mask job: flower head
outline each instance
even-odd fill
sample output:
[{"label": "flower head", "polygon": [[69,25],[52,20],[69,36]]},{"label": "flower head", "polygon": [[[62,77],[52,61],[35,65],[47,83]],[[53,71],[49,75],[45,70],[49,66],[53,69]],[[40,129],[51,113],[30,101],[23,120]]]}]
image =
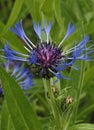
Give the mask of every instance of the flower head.
[{"label": "flower head", "polygon": [[[43,78],[49,78],[52,76],[56,76],[57,78],[57,80],[61,78],[63,78],[67,79],[66,77],[62,76],[62,70],[63,70],[68,66],[72,66],[76,60],[84,60],[88,61],[92,60],[90,55],[91,55],[92,51],[93,53],[94,51],[92,48],[93,45],[89,47],[86,47],[87,43],[90,43],[89,36],[85,36],[81,42],[76,45],[72,48],[64,52],[61,48],[62,44],[66,39],[68,37],[74,32],[75,28],[75,27],[70,24],[72,23],[69,23],[66,33],[66,34],[57,47],[57,45],[56,45],[48,39],[49,34],[52,26],[52,22],[46,27],[42,28],[40,24],[37,26],[38,25],[34,24],[34,29],[40,40],[40,43],[37,45],[36,45],[32,42],[29,39],[24,32],[22,25],[22,20],[21,22],[15,25],[15,31],[12,27],[11,30],[13,32],[23,40],[26,44],[25,48],[28,52],[28,55],[17,52],[13,50],[7,45],[6,44],[2,50],[4,51],[5,55],[4,57],[7,58],[12,61],[19,61],[28,62],[31,66],[34,65],[38,68],[40,73]],[[42,41],[42,39],[41,35],[42,31],[44,31],[46,35],[47,38],[46,41]]]}]

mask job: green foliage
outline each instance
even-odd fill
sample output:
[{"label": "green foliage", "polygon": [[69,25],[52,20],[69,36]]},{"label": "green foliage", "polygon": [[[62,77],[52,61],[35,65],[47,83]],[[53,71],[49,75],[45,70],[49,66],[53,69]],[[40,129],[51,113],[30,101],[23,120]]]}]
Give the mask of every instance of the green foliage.
[{"label": "green foliage", "polygon": [[85,123],[86,124],[82,124],[76,125],[71,128],[68,129],[70,130],[93,130],[94,129],[94,125],[93,124],[89,124]]},{"label": "green foliage", "polygon": [[2,110],[1,119],[1,128],[0,129],[3,130],[15,130],[13,126],[11,118],[8,110],[6,101],[4,101]]},{"label": "green foliage", "polygon": [[6,25],[3,30],[3,32],[6,32],[7,31],[9,27],[11,27],[17,18],[19,14],[24,1],[25,0],[19,0],[21,1],[16,0],[15,2],[12,10],[9,18]]}]

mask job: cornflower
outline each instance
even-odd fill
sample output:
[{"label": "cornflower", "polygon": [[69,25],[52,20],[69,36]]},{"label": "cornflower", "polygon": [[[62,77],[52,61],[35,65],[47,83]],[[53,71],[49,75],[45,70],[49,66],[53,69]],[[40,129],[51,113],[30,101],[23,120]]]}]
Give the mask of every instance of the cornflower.
[{"label": "cornflower", "polygon": [[[68,78],[62,75],[62,72],[65,68],[70,66],[71,67],[75,68],[73,65],[76,60],[80,60],[89,61],[93,60],[91,55],[94,51],[92,48],[94,45],[87,47],[86,46],[90,41],[89,36],[85,36],[82,41],[70,49],[66,51],[63,51],[62,49],[62,45],[65,40],[75,31],[75,27],[69,23],[68,26],[66,33],[64,37],[58,45],[57,45],[49,40],[49,36],[52,25],[52,23],[51,21],[47,27],[46,25],[43,29],[42,27],[39,23],[37,26],[34,22],[34,30],[36,33],[40,41],[38,45],[37,43],[36,46],[27,36],[24,31],[22,24],[22,19],[20,22],[15,24],[14,28],[10,28],[10,30],[25,42],[24,48],[27,50],[28,54],[24,54],[11,49],[9,45],[5,45],[3,49],[2,49],[5,54],[5,56],[4,57],[11,61],[16,61],[25,62],[29,63],[30,66],[35,65],[39,70],[41,77],[44,78],[48,79],[49,78],[52,76],[56,76],[58,80],[62,78],[68,79]],[[42,36],[42,32],[44,31],[46,35],[46,41],[43,41]]]}]

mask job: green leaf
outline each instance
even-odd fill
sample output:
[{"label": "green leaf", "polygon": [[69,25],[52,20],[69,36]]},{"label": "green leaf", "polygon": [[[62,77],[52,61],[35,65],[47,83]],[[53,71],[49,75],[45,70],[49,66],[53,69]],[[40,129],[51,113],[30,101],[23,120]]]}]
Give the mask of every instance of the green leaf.
[{"label": "green leaf", "polygon": [[93,113],[94,108],[94,104],[90,105],[90,104],[87,106],[85,106],[81,109],[80,107],[80,111],[78,115],[78,119],[80,119],[84,117],[87,117],[92,111]]},{"label": "green leaf", "polygon": [[35,130],[39,129],[41,130],[41,127],[37,116],[36,115],[32,105],[30,105],[30,102],[29,102],[24,94],[21,89],[15,81],[13,77],[12,77],[7,73],[2,69],[4,68],[0,68],[0,76],[2,83],[3,88],[5,97],[7,102],[8,109],[11,116],[11,118],[13,122],[14,126],[16,130],[22,130],[20,129],[27,130]]},{"label": "green leaf", "polygon": [[[61,5],[62,17],[64,17],[64,21],[65,20],[69,22],[71,19],[71,21],[75,21],[76,19],[76,17],[74,12],[72,8],[71,7],[71,1],[65,1],[61,0]],[[72,5],[73,7],[73,2]],[[70,12],[70,10],[71,10],[71,11]]]},{"label": "green leaf", "polygon": [[10,115],[8,111],[6,100],[5,100],[3,104],[1,118],[1,130],[14,130],[13,126]]},{"label": "green leaf", "polygon": [[82,124],[75,125],[72,127],[68,129],[70,130],[94,130],[94,124],[91,124],[86,123]]},{"label": "green leaf", "polygon": [[42,5],[41,9],[44,15],[48,21],[51,21],[53,17],[53,4],[54,0],[44,0],[43,4]]},{"label": "green leaf", "polygon": [[90,82],[94,77],[94,67],[89,68],[85,73],[84,80],[84,88],[87,86],[88,87],[90,83]]},{"label": "green leaf", "polygon": [[78,20],[84,19],[84,15],[82,5],[81,7],[81,2],[77,0],[73,0],[74,6],[73,6],[75,10],[75,14]]},{"label": "green leaf", "polygon": [[[67,81],[67,86],[70,87],[69,92],[70,95],[74,98],[76,98],[77,94],[78,86],[80,78],[81,70],[79,70],[79,71],[71,68],[69,75],[70,79],[70,80]],[[76,62],[74,65],[74,66],[78,66],[82,64],[80,62]]]},{"label": "green leaf", "polygon": [[34,21],[39,22],[41,21],[41,15],[42,17],[41,12],[41,7],[44,0],[25,0],[26,5]]},{"label": "green leaf", "polygon": [[18,16],[22,7],[24,0],[20,0],[19,2],[19,0],[15,0],[15,2],[12,10],[10,16],[6,25],[3,30],[3,34],[4,33],[8,30],[8,28],[12,26],[13,22],[14,23]]},{"label": "green leaf", "polygon": [[1,33],[4,27],[4,25],[0,20],[0,33]]},{"label": "green leaf", "polygon": [[61,13],[61,7],[60,3],[61,5],[61,0],[54,0],[53,4],[54,2],[53,7],[55,16],[58,23],[60,27],[64,28],[63,25],[64,25],[63,20]]}]

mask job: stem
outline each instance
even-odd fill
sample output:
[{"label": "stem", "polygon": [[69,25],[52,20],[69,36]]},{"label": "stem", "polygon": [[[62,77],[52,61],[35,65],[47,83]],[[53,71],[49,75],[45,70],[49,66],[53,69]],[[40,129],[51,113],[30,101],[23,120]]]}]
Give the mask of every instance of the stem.
[{"label": "stem", "polygon": [[78,102],[76,104],[74,113],[75,117],[74,121],[76,121],[78,108],[80,100],[80,97],[82,90],[84,78],[84,73],[86,65],[85,62],[82,62],[81,65],[81,72],[78,86],[78,91],[76,101]]},{"label": "stem", "polygon": [[[55,120],[56,130],[61,130],[62,129],[62,125],[63,123],[61,117],[60,112],[58,107],[53,93],[51,88],[50,81],[50,80],[43,79],[44,86],[45,90],[45,96],[51,108],[51,111],[53,115]],[[47,91],[49,93],[49,97],[48,98]]]}]

